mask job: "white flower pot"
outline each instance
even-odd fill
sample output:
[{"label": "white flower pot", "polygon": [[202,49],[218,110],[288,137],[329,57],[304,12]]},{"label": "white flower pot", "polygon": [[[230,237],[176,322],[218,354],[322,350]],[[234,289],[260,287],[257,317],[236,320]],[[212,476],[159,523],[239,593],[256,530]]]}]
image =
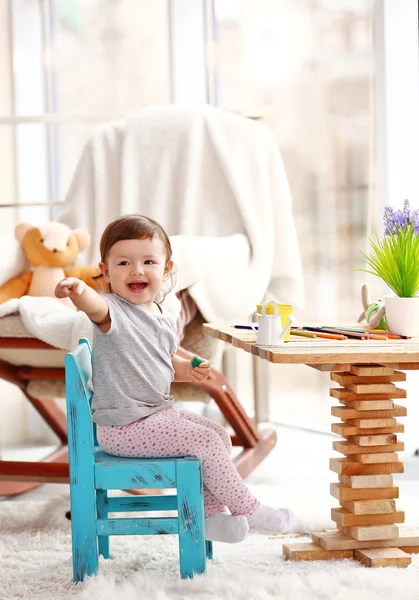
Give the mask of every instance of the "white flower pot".
[{"label": "white flower pot", "polygon": [[419,297],[407,298],[403,298],[396,296],[385,296],[385,311],[389,330],[393,333],[413,337],[419,336]]}]

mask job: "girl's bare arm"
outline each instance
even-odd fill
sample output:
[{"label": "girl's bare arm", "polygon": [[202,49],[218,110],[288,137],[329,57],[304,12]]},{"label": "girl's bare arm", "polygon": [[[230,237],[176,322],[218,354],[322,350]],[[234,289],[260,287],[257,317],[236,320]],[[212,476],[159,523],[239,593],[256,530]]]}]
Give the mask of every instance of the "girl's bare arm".
[{"label": "girl's bare arm", "polygon": [[104,298],[91,288],[84,282],[76,278],[69,277],[59,282],[55,289],[55,296],[58,298],[70,298],[74,305],[80,310],[86,313],[89,318],[97,324],[103,325],[111,321],[110,320],[108,304]]}]

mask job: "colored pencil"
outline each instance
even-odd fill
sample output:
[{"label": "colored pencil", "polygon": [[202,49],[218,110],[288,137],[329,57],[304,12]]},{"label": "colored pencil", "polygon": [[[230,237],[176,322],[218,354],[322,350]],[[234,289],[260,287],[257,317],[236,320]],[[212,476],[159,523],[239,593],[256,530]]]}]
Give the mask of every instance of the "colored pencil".
[{"label": "colored pencil", "polygon": [[302,336],[300,337],[316,338],[317,336],[317,334],[313,332],[302,331],[296,330],[291,329],[290,333],[292,334],[290,335]]},{"label": "colored pencil", "polygon": [[301,328],[311,331],[322,333],[326,333],[339,334],[344,335],[349,338],[362,339],[366,339],[365,334],[358,332],[351,331],[343,329],[330,329],[323,327],[318,327],[304,326]]},{"label": "colored pencil", "polygon": [[331,333],[315,332],[315,334],[317,338],[321,338],[339,340],[343,340],[348,339],[346,335],[340,334]]},{"label": "colored pencil", "polygon": [[364,329],[358,328],[352,328],[340,327],[324,325],[320,327],[333,330],[339,329],[337,330],[344,330],[350,332],[360,333],[364,333],[368,332]]},{"label": "colored pencil", "polygon": [[399,334],[391,333],[386,330],[380,329],[352,329],[340,328],[333,326],[322,326],[328,329],[334,329],[334,330],[338,329],[358,333],[362,333],[367,334],[371,337],[371,334],[382,336],[382,337],[372,337],[369,339],[407,339],[407,337]]}]

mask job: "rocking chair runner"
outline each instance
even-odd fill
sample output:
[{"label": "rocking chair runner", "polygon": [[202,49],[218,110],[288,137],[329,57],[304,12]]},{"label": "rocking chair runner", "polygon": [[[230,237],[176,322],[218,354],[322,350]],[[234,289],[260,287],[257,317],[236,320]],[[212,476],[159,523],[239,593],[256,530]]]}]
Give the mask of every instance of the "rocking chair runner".
[{"label": "rocking chair runner", "polygon": [[[19,337],[7,337],[7,321],[14,319],[13,331],[16,332],[16,321],[21,318],[14,316],[1,319],[0,336],[0,378],[18,386],[30,402],[60,439],[61,446],[40,462],[0,461],[0,496],[10,496],[25,492],[44,483],[65,483],[69,481],[67,423],[65,414],[53,398],[47,397],[49,387],[51,395],[64,396],[64,379],[64,359],[66,351],[55,348],[30,335],[20,321]],[[235,465],[243,478],[247,477],[269,453],[276,444],[276,432],[272,430],[259,431],[244,410],[225,377],[214,367],[208,379],[200,384],[173,383],[172,391],[176,400],[194,399],[207,401],[212,397],[234,432],[232,439],[233,445],[243,447],[242,452],[235,458]],[[194,319],[185,329],[185,337],[179,352],[186,358],[191,358],[197,354],[207,358],[213,363],[219,341],[201,335],[202,317],[199,312]]]}]

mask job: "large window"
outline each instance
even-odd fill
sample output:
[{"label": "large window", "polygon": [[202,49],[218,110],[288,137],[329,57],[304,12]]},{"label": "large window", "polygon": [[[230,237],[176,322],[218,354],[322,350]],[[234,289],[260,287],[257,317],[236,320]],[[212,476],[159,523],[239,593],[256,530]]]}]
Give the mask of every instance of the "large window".
[{"label": "large window", "polygon": [[214,96],[221,107],[242,112],[251,111],[258,113],[273,131],[283,156],[291,187],[303,259],[307,302],[303,314],[305,319],[317,319],[330,322],[336,319],[354,319],[360,302],[359,289],[363,277],[353,269],[363,266],[358,248],[364,249],[372,200],[374,163],[374,115],[373,111],[374,63],[372,25],[373,2],[369,0],[333,0],[300,0],[293,2],[285,0],[216,0],[215,59],[217,75]]}]

